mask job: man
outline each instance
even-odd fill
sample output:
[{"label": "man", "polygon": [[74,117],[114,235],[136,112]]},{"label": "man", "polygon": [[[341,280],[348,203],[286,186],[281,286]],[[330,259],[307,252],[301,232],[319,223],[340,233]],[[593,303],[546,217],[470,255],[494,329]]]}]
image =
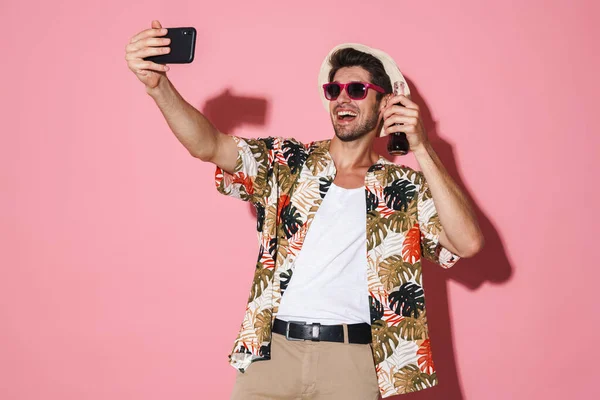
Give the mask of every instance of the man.
[{"label": "man", "polygon": [[[176,136],[194,157],[216,164],[215,182],[219,192],[251,202],[257,209],[259,253],[255,276],[242,325],[230,356],[230,362],[238,371],[231,399],[375,399],[424,389],[437,384],[428,332],[421,272],[422,255],[448,269],[461,257],[473,256],[483,247],[483,238],[468,200],[443,167],[423,131],[418,105],[410,100],[407,84],[391,58],[381,51],[355,44],[342,45],[332,50],[323,63],[319,80],[321,95],[329,111],[335,134],[331,139],[304,144],[292,138],[245,139],[220,133],[203,115],[182,99],[165,75],[165,67],[141,60],[146,56],[160,54],[165,43],[157,20],[150,29],[135,35],[127,47],[127,62],[159,107]],[[373,151],[374,137],[398,132],[400,123],[422,172],[393,164]],[[392,95],[392,84],[404,84],[404,93]]]}]

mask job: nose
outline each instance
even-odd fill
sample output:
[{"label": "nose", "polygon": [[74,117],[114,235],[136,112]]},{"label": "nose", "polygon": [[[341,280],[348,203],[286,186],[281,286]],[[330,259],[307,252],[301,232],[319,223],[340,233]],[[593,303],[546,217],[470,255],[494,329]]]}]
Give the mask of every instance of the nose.
[{"label": "nose", "polygon": [[349,103],[353,100],[348,96],[346,89],[342,90],[337,99],[338,104],[342,104]]}]

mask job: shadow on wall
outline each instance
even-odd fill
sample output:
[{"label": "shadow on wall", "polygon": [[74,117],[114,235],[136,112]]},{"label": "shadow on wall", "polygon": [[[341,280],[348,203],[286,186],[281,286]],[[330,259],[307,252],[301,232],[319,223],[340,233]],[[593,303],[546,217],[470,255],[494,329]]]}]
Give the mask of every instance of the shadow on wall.
[{"label": "shadow on wall", "polygon": [[[453,343],[451,317],[448,298],[448,282],[452,280],[461,284],[472,290],[479,288],[486,282],[500,284],[508,281],[512,274],[512,268],[507,257],[501,238],[491,222],[478,206],[473,204],[487,244],[482,252],[473,258],[460,260],[453,268],[445,270],[438,266],[430,264],[423,269],[423,278],[427,301],[428,321],[431,334],[433,352],[439,383],[436,387],[411,394],[393,397],[390,399],[412,399],[431,400],[435,399],[458,400],[464,399],[456,365]],[[228,88],[220,95],[207,101],[203,112],[220,131],[231,134],[239,127],[246,124],[264,126],[268,105],[265,99],[232,95]],[[464,184],[458,172],[457,165],[451,145],[438,135],[436,123],[433,119],[425,101],[420,95],[412,81],[408,80],[412,98],[420,107],[426,131],[433,146],[451,176],[471,199],[470,191]],[[403,157],[391,157],[386,150],[387,138],[377,138],[374,145],[376,152],[401,165]],[[256,219],[256,213],[253,205],[249,204],[249,210]],[[477,315],[472,316],[477,320]],[[325,138],[313,138],[319,140]]]},{"label": "shadow on wall", "polygon": [[223,133],[231,134],[238,128],[244,125],[264,126],[266,122],[266,117],[268,109],[268,104],[266,99],[262,98],[233,95],[228,87],[220,94],[208,100],[203,108],[202,113]]}]

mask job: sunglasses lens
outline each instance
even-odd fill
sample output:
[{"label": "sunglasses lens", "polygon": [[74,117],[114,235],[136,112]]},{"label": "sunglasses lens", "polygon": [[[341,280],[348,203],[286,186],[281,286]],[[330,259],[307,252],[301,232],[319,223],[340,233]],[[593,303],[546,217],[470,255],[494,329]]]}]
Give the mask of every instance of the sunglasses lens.
[{"label": "sunglasses lens", "polygon": [[331,83],[325,86],[325,95],[328,100],[332,100],[336,99],[339,95],[341,90],[339,85],[335,83]]},{"label": "sunglasses lens", "polygon": [[366,95],[366,90],[367,90],[364,84],[360,83],[350,83],[347,88],[349,96],[353,99],[363,99]]}]

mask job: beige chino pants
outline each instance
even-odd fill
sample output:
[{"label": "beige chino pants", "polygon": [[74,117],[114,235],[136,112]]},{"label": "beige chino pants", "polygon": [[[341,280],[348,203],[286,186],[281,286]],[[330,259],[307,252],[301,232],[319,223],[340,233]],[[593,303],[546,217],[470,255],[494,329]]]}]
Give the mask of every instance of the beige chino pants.
[{"label": "beige chino pants", "polygon": [[379,389],[370,344],[358,344],[329,342],[289,341],[282,335],[273,332],[271,346],[271,360],[254,361],[244,373],[238,372],[230,400],[263,400],[267,399],[290,400],[310,399],[321,400],[379,400]]}]

